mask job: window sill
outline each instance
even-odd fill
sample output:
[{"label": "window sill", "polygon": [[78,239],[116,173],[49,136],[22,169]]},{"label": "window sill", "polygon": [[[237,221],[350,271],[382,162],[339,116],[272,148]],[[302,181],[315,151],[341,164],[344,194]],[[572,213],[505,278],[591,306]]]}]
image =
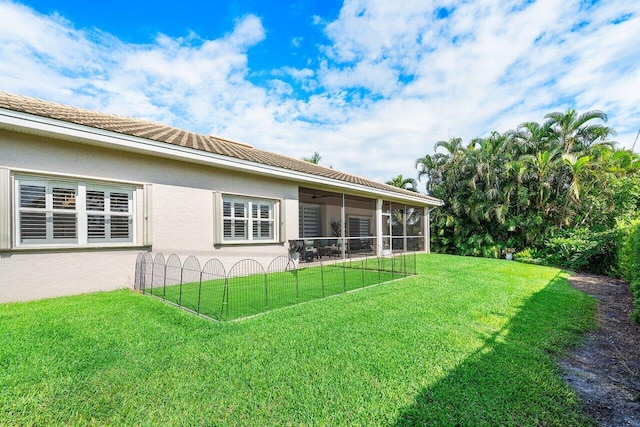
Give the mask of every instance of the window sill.
[{"label": "window sill", "polygon": [[214,244],[214,247],[219,248],[217,247],[234,246],[254,246],[283,245],[285,242],[277,241],[265,241],[256,240],[252,241],[228,241]]},{"label": "window sill", "polygon": [[0,249],[0,255],[4,256],[13,254],[32,253],[52,253],[75,252],[115,251],[127,251],[125,250],[145,251],[151,249],[150,245],[121,244],[101,245],[90,245],[78,246],[63,245],[49,246],[40,245],[15,247],[10,249]]}]

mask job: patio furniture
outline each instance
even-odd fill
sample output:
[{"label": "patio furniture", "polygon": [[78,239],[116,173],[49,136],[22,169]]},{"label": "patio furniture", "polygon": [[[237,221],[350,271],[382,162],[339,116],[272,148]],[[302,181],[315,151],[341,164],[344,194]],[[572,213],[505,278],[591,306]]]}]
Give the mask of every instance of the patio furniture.
[{"label": "patio furniture", "polygon": [[303,258],[304,258],[306,262],[311,262],[315,259],[313,258],[318,258],[318,249],[315,247],[314,240],[305,240],[304,243],[304,253]]}]

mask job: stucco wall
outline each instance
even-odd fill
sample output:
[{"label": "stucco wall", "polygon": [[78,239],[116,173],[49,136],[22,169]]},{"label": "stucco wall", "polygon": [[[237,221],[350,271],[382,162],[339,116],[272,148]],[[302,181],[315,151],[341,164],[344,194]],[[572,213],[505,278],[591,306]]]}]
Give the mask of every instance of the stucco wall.
[{"label": "stucco wall", "polygon": [[[29,170],[50,174],[69,174],[94,179],[115,180],[141,184],[151,184],[151,226],[152,252],[175,253],[183,259],[189,255],[195,255],[203,262],[211,258],[221,259],[227,268],[237,261],[248,257],[256,259],[265,265],[278,255],[287,255],[288,245],[285,240],[298,238],[298,188],[296,183],[245,174],[193,164],[117,151],[4,131],[0,131],[0,167]],[[0,302],[17,301],[133,286],[135,260],[140,248],[109,250],[64,250],[53,252],[44,251],[34,252],[4,251],[0,257]],[[215,191],[276,199],[284,205],[285,243],[254,245],[214,246],[214,196]],[[138,243],[142,243],[142,210],[138,209]],[[138,197],[138,207],[142,205],[142,197]]]}]

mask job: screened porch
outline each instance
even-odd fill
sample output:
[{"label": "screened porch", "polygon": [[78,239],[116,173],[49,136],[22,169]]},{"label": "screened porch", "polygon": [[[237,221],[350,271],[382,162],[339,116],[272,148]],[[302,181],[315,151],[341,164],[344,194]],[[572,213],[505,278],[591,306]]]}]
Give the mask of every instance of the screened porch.
[{"label": "screened porch", "polygon": [[299,192],[299,238],[305,246],[303,258],[308,261],[327,258],[344,258],[362,255],[386,255],[399,252],[420,251],[428,251],[428,234],[429,210],[424,207],[409,205],[387,200],[370,198],[318,189],[300,187]]}]

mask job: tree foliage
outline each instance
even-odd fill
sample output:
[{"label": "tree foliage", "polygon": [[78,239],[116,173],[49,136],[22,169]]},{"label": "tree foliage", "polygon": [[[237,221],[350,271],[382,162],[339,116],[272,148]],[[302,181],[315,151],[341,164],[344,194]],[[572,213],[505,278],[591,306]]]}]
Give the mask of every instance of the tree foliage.
[{"label": "tree foliage", "polygon": [[417,192],[417,182],[414,178],[405,177],[401,174],[387,181],[386,180],[386,184],[391,185],[395,187],[405,189],[410,191]]},{"label": "tree foliage", "polygon": [[[545,255],[551,246],[570,246],[573,237],[581,239],[578,246],[591,251],[606,247],[611,238],[605,234],[614,228],[619,218],[634,219],[640,212],[640,157],[627,150],[617,150],[609,139],[615,132],[605,125],[607,117],[602,111],[591,111],[581,114],[572,109],[563,113],[555,112],[546,115],[544,123],[526,122],[507,132],[493,132],[488,137],[472,139],[467,145],[458,137],[436,143],[434,154],[417,159],[418,179],[425,180],[427,193],[444,201],[446,206],[433,211],[433,249],[441,252],[468,255],[498,257],[505,251],[520,251],[526,249],[532,254]],[[606,242],[584,241],[601,236]],[[593,261],[580,259],[580,268]]]},{"label": "tree foliage", "polygon": [[302,160],[307,162],[315,164],[319,164],[322,158],[322,156],[318,153],[320,152],[314,152],[312,156],[308,157],[303,157]]}]

